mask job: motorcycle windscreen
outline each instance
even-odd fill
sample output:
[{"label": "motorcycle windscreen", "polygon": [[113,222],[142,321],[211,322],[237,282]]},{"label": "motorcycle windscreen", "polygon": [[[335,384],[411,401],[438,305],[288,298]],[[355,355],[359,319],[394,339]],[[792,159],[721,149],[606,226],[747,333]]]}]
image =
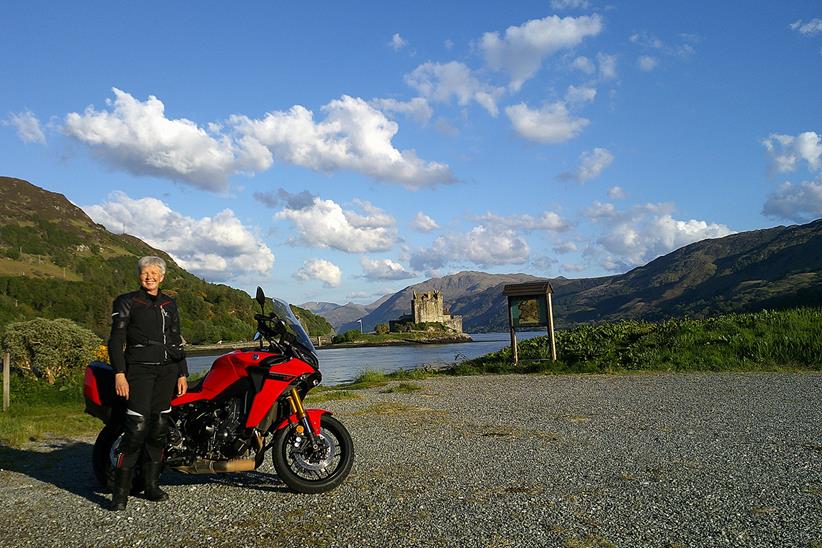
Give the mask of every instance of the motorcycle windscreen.
[{"label": "motorcycle windscreen", "polygon": [[299,320],[294,314],[290,306],[286,302],[276,298],[272,298],[274,308],[274,312],[285,324],[288,331],[294,335],[299,343],[312,353],[316,354],[316,350],[308,335]]}]

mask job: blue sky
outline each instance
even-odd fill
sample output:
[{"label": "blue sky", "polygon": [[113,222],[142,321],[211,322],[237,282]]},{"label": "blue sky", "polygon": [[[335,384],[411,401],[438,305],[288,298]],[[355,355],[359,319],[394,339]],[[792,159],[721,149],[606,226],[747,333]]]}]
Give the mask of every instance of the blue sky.
[{"label": "blue sky", "polygon": [[291,301],[367,302],[427,278],[464,270],[574,277],[600,276],[623,272],[688,243],[737,232],[822,218],[822,10],[817,2],[738,2],[599,2],[592,0],[507,2],[320,2],[307,6],[294,2],[4,3],[0,10],[5,32],[0,36],[0,154],[4,173],[63,194],[112,231],[132,233],[171,253],[183,267],[207,279],[252,291],[257,284]]}]

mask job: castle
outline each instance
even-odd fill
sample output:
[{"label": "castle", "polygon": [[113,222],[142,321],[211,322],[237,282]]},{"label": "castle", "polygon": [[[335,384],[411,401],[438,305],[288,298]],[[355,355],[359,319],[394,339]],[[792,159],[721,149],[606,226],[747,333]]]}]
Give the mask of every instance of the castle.
[{"label": "castle", "polygon": [[412,323],[416,324],[427,323],[440,323],[450,330],[458,333],[462,333],[462,316],[453,316],[444,308],[444,299],[442,293],[438,291],[428,292],[418,294],[414,290],[411,303],[411,315],[406,315],[394,321],[390,322],[391,331],[397,331],[402,330],[398,327],[402,324]]}]

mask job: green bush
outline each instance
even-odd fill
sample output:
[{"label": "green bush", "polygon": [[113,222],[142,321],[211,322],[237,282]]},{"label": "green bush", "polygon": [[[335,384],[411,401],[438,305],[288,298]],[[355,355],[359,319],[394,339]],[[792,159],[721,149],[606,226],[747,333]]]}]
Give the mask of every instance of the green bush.
[{"label": "green bush", "polygon": [[511,364],[510,347],[458,365],[459,372],[500,372],[529,369],[557,372],[605,372],[643,370],[743,370],[791,367],[822,369],[822,308],[803,308],[799,309],[739,314],[733,313],[705,319],[671,319],[655,323],[631,320],[583,325],[556,333],[557,362],[551,362],[547,337],[539,337],[519,342],[518,348],[521,365],[515,368]]},{"label": "green bush", "polygon": [[390,329],[388,324],[386,323],[382,323],[377,325],[376,324],[375,331],[377,334],[385,334],[389,333]]},{"label": "green bush", "polygon": [[362,335],[359,330],[349,330],[342,334],[333,337],[332,342],[336,344],[339,343],[348,343],[357,341]]},{"label": "green bush", "polygon": [[65,379],[82,370],[93,359],[103,341],[89,330],[82,327],[67,319],[48,320],[41,317],[33,320],[9,324],[4,331],[2,342],[3,351],[9,352],[13,369],[24,376],[45,379],[51,384],[60,379]]}]

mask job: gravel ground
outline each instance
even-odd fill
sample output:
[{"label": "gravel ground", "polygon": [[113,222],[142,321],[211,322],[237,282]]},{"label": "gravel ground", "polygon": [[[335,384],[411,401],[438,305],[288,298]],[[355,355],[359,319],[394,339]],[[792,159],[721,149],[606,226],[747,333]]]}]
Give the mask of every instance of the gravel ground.
[{"label": "gravel ground", "polygon": [[339,489],[323,495],[299,495],[288,492],[272,471],[270,458],[259,472],[216,476],[188,476],[168,470],[162,478],[172,500],[157,504],[131,497],[127,512],[107,512],[108,496],[97,489],[90,469],[91,440],[54,440],[21,449],[0,449],[0,546],[96,545],[253,546],[801,546],[822,547],[822,376],[810,373],[715,374],[649,374],[618,376],[498,376],[446,378],[415,382],[423,389],[412,393],[385,393],[386,387],[361,391],[359,399],[324,402],[351,431],[357,451],[353,472]]}]

